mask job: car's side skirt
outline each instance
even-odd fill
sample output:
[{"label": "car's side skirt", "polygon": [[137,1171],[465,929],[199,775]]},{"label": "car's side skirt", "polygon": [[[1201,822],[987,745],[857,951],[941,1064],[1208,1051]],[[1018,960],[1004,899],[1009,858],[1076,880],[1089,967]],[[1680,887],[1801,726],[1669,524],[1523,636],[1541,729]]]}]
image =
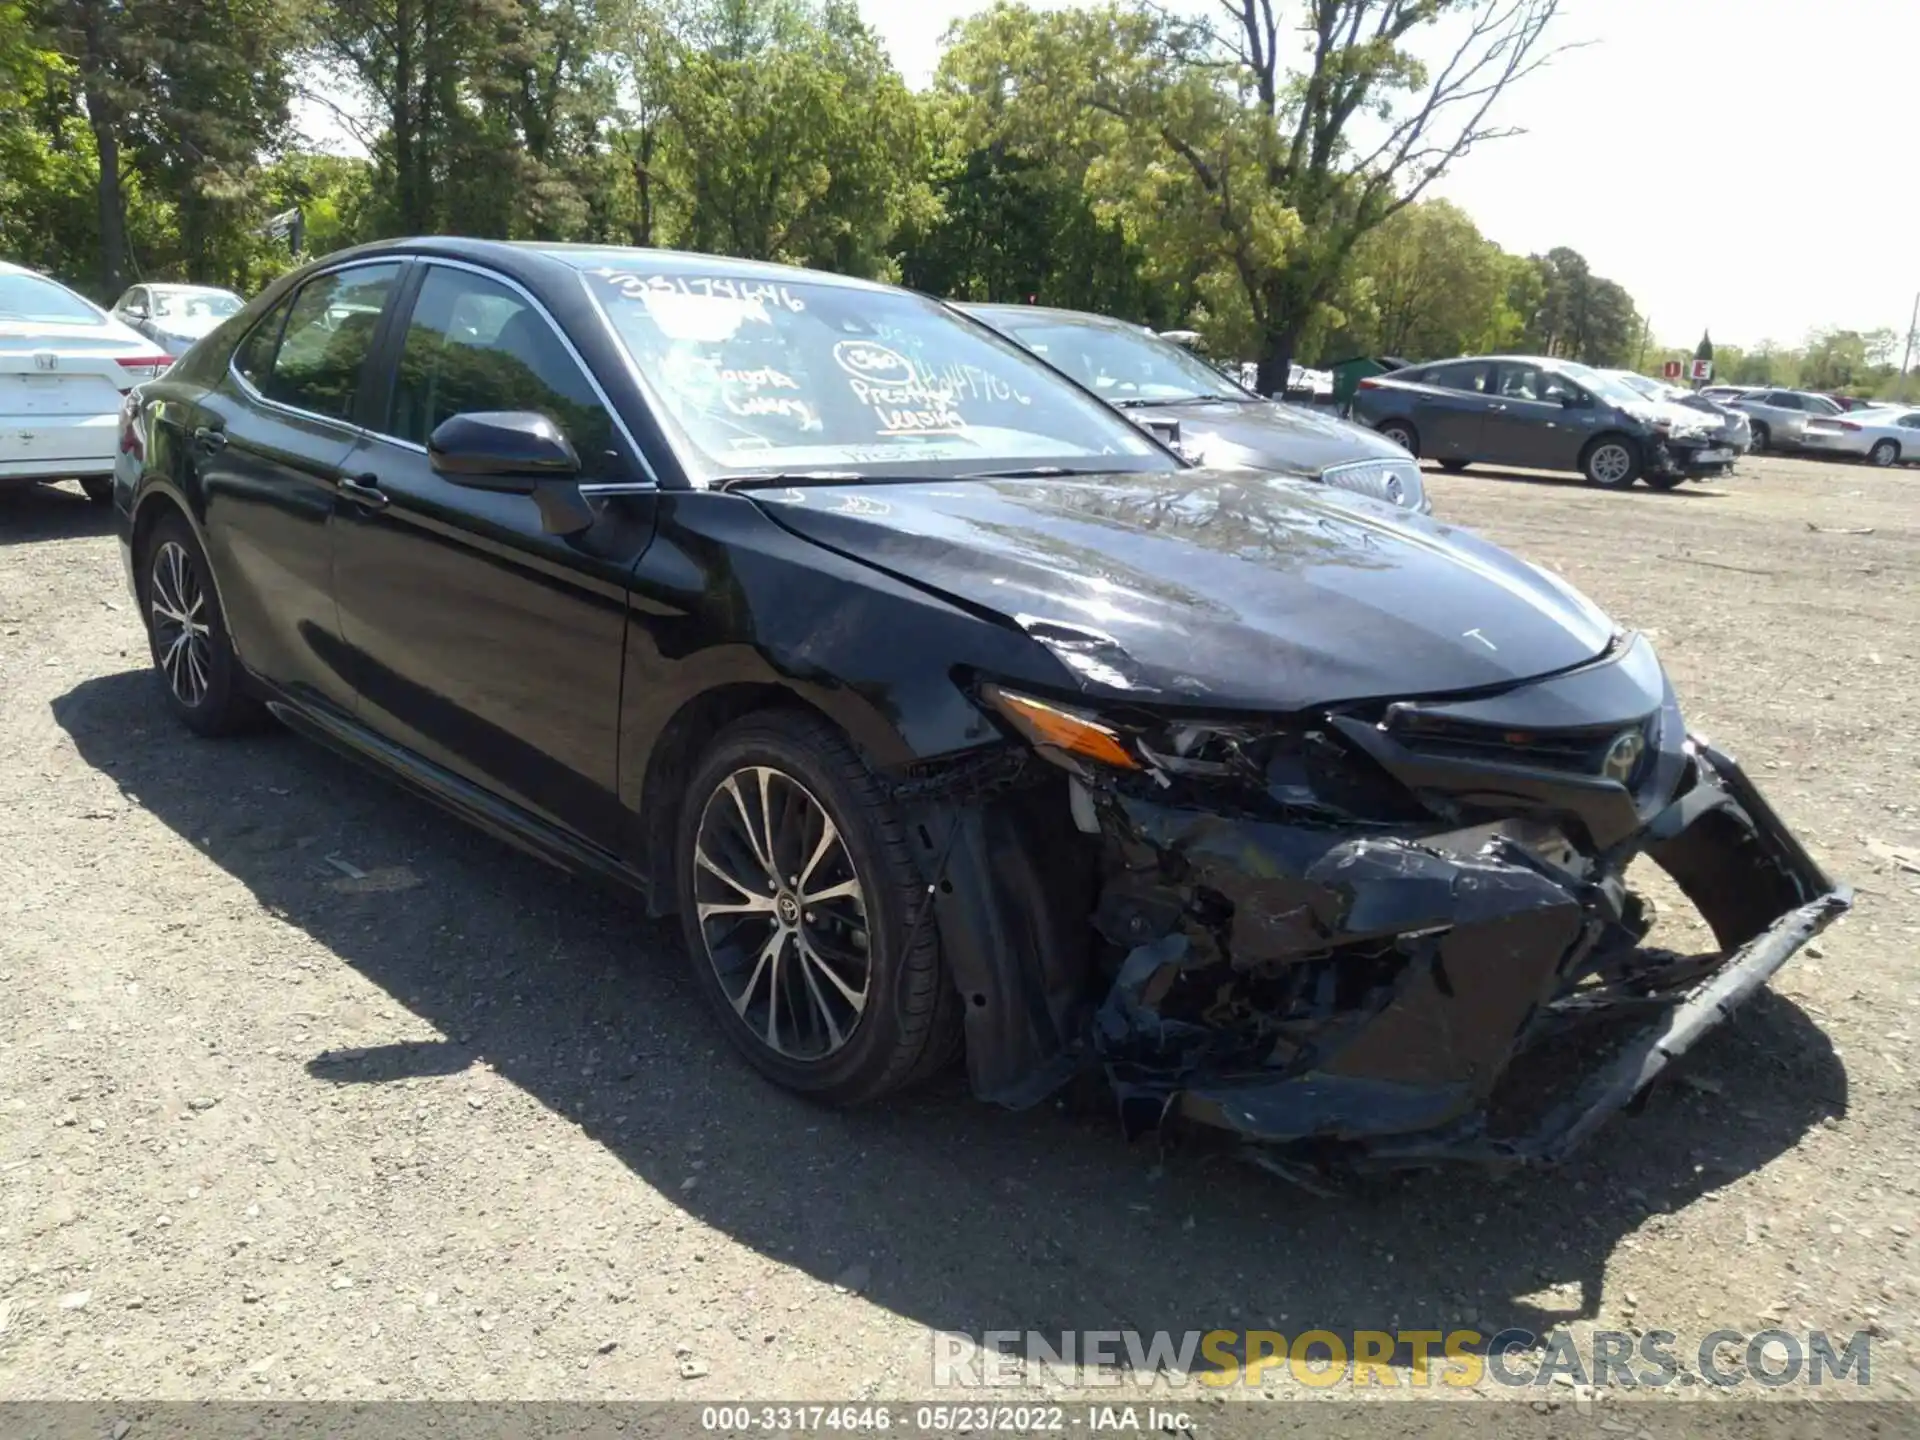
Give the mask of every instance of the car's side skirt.
[{"label": "car's side skirt", "polygon": [[266,697],[267,708],[292,730],[368,765],[488,833],[560,869],[610,881],[645,897],[650,889],[644,875],[613,853],[542,819],[380,735],[355,720],[331,709],[305,704],[277,690]]}]

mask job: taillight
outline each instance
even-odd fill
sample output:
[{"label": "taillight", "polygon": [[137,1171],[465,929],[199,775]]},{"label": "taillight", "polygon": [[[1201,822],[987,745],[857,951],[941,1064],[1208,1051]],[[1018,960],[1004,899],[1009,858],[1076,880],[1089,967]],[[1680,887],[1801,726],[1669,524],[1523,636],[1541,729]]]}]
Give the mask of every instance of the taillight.
[{"label": "taillight", "polygon": [[172,357],[162,354],[139,356],[116,357],[119,365],[135,381],[156,379],[169,368],[172,362]]},{"label": "taillight", "polygon": [[1863,428],[1859,423],[1842,420],[1833,420],[1828,423],[1838,430],[1849,432],[1858,432]]}]

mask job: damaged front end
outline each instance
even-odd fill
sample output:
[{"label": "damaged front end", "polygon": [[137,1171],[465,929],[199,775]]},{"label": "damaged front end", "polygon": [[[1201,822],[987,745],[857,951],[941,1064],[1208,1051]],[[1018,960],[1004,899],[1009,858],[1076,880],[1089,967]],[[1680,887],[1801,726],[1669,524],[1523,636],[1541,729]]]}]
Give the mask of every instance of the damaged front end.
[{"label": "damaged front end", "polygon": [[[1339,706],[1275,721],[1195,720],[1084,708],[986,687],[982,700],[1067,775],[1068,805],[1054,785],[954,807],[937,914],[969,1017],[969,1060],[977,1090],[1014,1105],[1039,1099],[1079,1065],[1103,1069],[1131,1130],[1157,1128],[1175,1116],[1236,1132],[1279,1165],[1366,1169],[1465,1160],[1499,1165],[1558,1161],[1609,1115],[1639,1099],[1663,1071],[1851,903],[1787,831],[1733,760],[1689,733],[1650,645],[1630,636],[1597,662],[1494,694],[1445,701]],[[1624,879],[1628,863],[1643,854],[1667,872],[1713,930],[1718,950],[1687,957],[1645,945],[1651,912]],[[1615,1035],[1613,1050],[1551,1094],[1517,1078],[1520,1058],[1576,1050],[1592,1026]],[[1075,917],[1092,915],[1092,947]]]}]

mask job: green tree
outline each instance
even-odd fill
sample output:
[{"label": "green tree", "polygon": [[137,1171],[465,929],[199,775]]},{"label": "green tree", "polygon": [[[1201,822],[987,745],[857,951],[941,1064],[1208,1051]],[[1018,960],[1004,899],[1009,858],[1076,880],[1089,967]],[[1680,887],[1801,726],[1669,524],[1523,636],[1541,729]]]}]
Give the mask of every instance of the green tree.
[{"label": "green tree", "polygon": [[641,233],[700,250],[788,261],[871,276],[894,273],[893,236],[929,210],[926,145],[915,101],[850,0],[699,0],[641,13],[628,32],[626,66],[639,104],[619,145],[637,182]]}]

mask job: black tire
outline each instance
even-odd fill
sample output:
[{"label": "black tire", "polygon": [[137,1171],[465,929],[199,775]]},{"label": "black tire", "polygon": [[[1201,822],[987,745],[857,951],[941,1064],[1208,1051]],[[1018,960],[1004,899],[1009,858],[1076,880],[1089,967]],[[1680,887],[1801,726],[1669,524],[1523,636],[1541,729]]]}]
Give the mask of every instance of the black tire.
[{"label": "black tire", "polygon": [[1580,468],[1588,482],[1603,488],[1622,489],[1630,487],[1641,472],[1642,462],[1639,446],[1629,437],[1617,434],[1607,434],[1596,437],[1581,456]]},{"label": "black tire", "polygon": [[[906,830],[881,784],[837,729],[817,717],[794,711],[764,711],[727,728],[705,752],[688,785],[676,838],[676,882],[683,929],[697,983],[731,1042],[767,1079],[832,1105],[855,1105],[904,1089],[948,1066],[960,1050],[960,1002],[941,960],[925,882],[915,867]],[[700,905],[748,906],[749,890],[699,860],[712,844],[710,859],[730,873],[767,877],[775,898],[732,919],[717,909],[703,921]],[[848,874],[826,890],[855,886],[857,896],[807,898],[807,877]],[[839,851],[829,853],[824,825],[809,829],[808,801],[832,823]],[[776,858],[773,877],[759,859],[769,829]],[[845,1003],[854,978],[864,980],[863,1003],[857,1010]],[[769,772],[765,807],[757,790],[762,770]],[[783,1008],[774,997],[784,966],[786,976]],[[764,959],[771,947],[772,973],[762,981]],[[743,798],[738,803],[725,787],[731,779]],[[771,813],[774,824],[754,830]]]},{"label": "black tire", "polygon": [[1471,462],[1461,459],[1443,459],[1438,462],[1443,471],[1454,473],[1465,471]]},{"label": "black tire", "polygon": [[1761,453],[1770,447],[1770,432],[1768,426],[1759,422],[1751,422],[1751,438],[1750,453]]},{"label": "black tire", "polygon": [[78,481],[87,499],[95,505],[105,506],[111,503],[113,494],[113,483],[111,477],[84,477]]},{"label": "black tire", "polygon": [[1687,477],[1678,473],[1650,474],[1643,477],[1644,481],[1650,488],[1661,491],[1670,491],[1681,485]]},{"label": "black tire", "polygon": [[1417,430],[1410,422],[1400,419],[1390,419],[1381,423],[1377,428],[1377,432],[1405,449],[1417,458],[1419,454],[1419,439]]},{"label": "black tire", "polygon": [[1890,467],[1898,463],[1901,454],[1899,444],[1891,439],[1882,439],[1874,444],[1870,450],[1867,458],[1872,465],[1883,468]]},{"label": "black tire", "polygon": [[[143,542],[136,563],[140,601],[155,671],[168,707],[188,728],[208,738],[252,728],[261,722],[264,712],[257,701],[245,692],[242,671],[230,643],[205,553],[188,522],[177,513],[169,513],[156,523]],[[174,616],[187,612],[205,632],[180,640],[181,628]]]}]

